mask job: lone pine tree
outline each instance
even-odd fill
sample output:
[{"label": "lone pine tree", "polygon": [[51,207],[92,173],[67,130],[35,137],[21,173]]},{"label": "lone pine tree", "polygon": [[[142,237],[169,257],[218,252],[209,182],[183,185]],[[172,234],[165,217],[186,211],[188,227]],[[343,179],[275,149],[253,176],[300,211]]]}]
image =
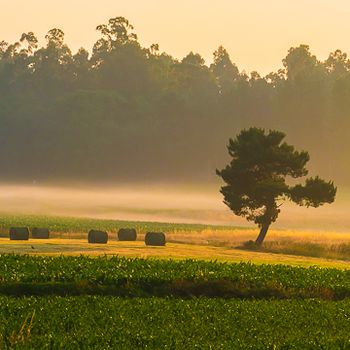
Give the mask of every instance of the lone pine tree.
[{"label": "lone pine tree", "polygon": [[248,221],[252,221],[260,227],[260,232],[256,240],[256,245],[262,245],[271,224],[276,221],[280,212],[281,203],[286,200],[290,200],[301,206],[311,207],[318,207],[326,203],[334,202],[337,190],[332,181],[327,182],[317,176],[306,179],[305,184],[288,185],[286,181],[288,176],[295,179],[308,175],[306,165],[310,158],[307,151],[296,151],[294,147],[283,141],[286,135],[282,132],[274,130],[267,132],[263,129],[253,127],[243,131],[234,139],[229,139],[228,151],[233,160],[222,170],[217,170],[217,174],[222,178],[226,185],[220,189],[224,197],[224,202],[236,215],[245,217]]}]

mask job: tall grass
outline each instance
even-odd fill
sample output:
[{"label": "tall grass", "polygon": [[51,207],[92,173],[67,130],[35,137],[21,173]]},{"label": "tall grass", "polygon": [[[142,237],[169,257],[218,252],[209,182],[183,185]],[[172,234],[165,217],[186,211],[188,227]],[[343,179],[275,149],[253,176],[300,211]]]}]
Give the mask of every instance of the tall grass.
[{"label": "tall grass", "polygon": [[346,243],[332,244],[322,243],[286,241],[267,241],[259,249],[259,251],[274,253],[305,256],[318,257],[329,259],[350,260],[350,243]]},{"label": "tall grass", "polygon": [[259,230],[247,229],[243,230],[239,229],[225,230],[217,230],[209,229],[201,231],[180,231],[168,234],[168,239],[175,243],[198,244],[204,245],[221,246],[235,248],[241,248],[249,250],[255,250],[263,252],[324,258],[331,259],[350,260],[350,234],[345,233],[329,232],[296,231],[276,230],[271,230],[268,234],[267,238],[263,245],[259,247],[249,243],[255,240]]}]

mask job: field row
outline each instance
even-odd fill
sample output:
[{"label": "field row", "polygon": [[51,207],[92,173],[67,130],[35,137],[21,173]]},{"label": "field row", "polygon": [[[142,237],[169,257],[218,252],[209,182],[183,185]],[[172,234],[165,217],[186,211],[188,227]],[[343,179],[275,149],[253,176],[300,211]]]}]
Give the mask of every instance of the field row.
[{"label": "field row", "polygon": [[127,299],[110,297],[65,297],[19,298],[0,297],[0,349],[161,349],[320,349],[349,349],[350,345],[349,331],[350,327],[350,301],[334,302],[324,302],[315,300],[273,301],[255,301],[212,299],[203,298],[187,300],[154,298]]},{"label": "field row", "polygon": [[0,263],[2,267],[0,271],[0,293],[10,295],[42,295],[51,294],[68,295],[95,294],[133,296],[164,296],[168,295],[189,296],[257,297],[261,298],[270,297],[286,298],[301,297],[305,298],[316,297],[327,299],[343,299],[350,296],[350,270],[343,270],[313,267],[309,268],[293,267],[285,265],[256,265],[248,263],[222,263],[191,260],[175,261],[171,260],[135,259],[105,256],[93,258],[84,256],[72,257],[65,256],[55,257],[41,257],[9,255],[0,255]]}]

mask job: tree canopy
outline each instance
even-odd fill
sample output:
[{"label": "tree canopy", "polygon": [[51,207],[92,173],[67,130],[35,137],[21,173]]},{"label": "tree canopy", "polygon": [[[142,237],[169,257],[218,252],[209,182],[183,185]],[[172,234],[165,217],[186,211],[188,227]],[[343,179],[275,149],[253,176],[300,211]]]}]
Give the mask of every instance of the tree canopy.
[{"label": "tree canopy", "polygon": [[295,179],[306,176],[308,172],[306,165],[310,158],[306,151],[298,151],[291,145],[284,143],[285,133],[271,129],[267,134],[262,128],[251,128],[240,132],[236,138],[229,140],[228,151],[232,159],[229,165],[217,173],[227,184],[220,189],[224,197],[224,202],[235,214],[255,223],[260,227],[261,231],[256,241],[257,245],[263,242],[270,225],[277,220],[280,210],[281,202],[288,199],[299,205],[318,207],[326,203],[330,203],[334,201],[337,190],[332,181],[326,182],[317,176],[307,178],[304,184],[291,185],[287,183],[288,177]]},{"label": "tree canopy", "polygon": [[133,25],[124,17],[116,17],[96,27],[99,37],[91,50],[83,48],[74,53],[65,42],[65,34],[59,27],[49,30],[41,47],[34,32],[23,33],[15,43],[0,42],[0,155],[2,179],[11,180],[83,179],[88,180],[175,180],[215,181],[214,169],[227,160],[221,150],[229,136],[252,125],[260,127],[285,130],[292,142],[309,150],[315,167],[338,182],[349,183],[350,165],[347,159],[350,141],[346,134],[350,124],[350,62],[346,54],[340,50],[333,51],[324,62],[316,58],[306,44],[291,48],[283,60],[281,69],[262,77],[258,72],[247,73],[239,69],[224,47],[215,48],[211,62],[207,62],[195,50],[178,59],[161,50],[157,43],[145,48],[141,45]]}]

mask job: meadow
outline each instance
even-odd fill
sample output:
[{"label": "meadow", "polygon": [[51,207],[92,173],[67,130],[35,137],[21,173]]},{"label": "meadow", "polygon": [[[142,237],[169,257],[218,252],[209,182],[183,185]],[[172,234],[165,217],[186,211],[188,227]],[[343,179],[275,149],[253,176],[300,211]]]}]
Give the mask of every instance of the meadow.
[{"label": "meadow", "polygon": [[[333,265],[347,268],[350,258],[350,234],[335,232],[291,230],[271,229],[263,246],[258,251],[245,243],[255,239],[258,233],[258,228],[228,226],[222,225],[188,224],[103,219],[29,215],[16,215],[2,214],[0,218],[0,253],[51,254],[88,254],[92,255],[107,254],[118,254],[126,256],[184,258],[214,259],[230,261],[250,260],[260,263],[283,263],[307,265],[318,264],[328,266]],[[8,240],[8,231],[11,226],[46,227],[51,230],[50,241],[32,240],[25,242],[14,242]],[[145,247],[143,243],[144,234],[149,231],[162,231],[166,233],[168,245],[164,249]],[[87,233],[91,228],[108,231],[110,240],[108,246],[89,246],[86,241]],[[138,233],[138,242],[131,244],[117,241],[117,231],[121,228],[135,228]]]}]

